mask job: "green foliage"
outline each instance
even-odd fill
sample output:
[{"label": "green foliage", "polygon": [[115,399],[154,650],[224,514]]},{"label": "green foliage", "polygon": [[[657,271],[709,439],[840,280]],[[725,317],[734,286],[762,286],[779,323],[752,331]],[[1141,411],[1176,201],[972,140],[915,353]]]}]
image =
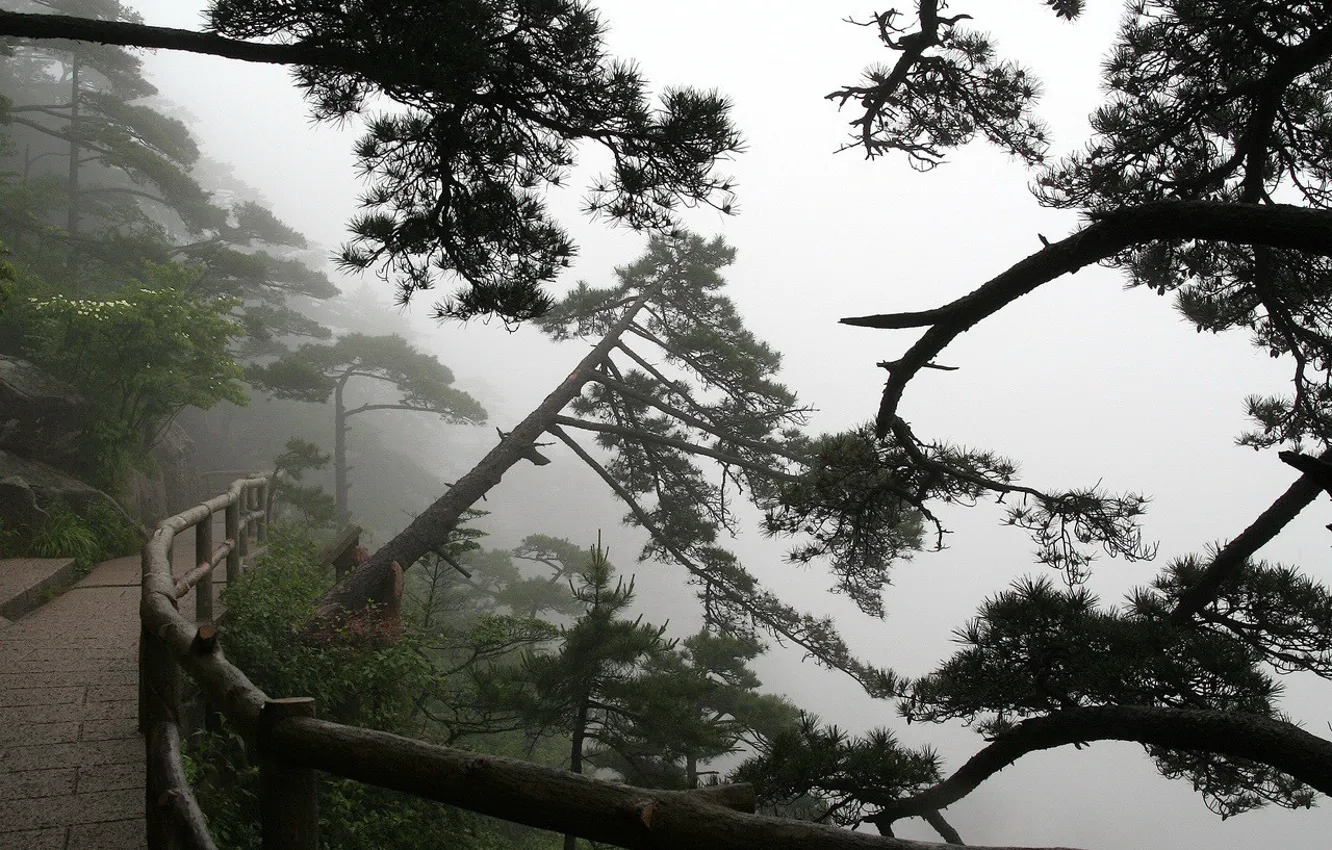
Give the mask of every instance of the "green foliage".
[{"label": "green foliage", "polygon": [[[203,299],[236,298],[236,311],[251,334],[246,347],[272,350],[288,334],[325,336],[329,333],[287,306],[289,296],[328,298],[338,292],[326,276],[292,254],[307,247],[305,239],[253,200],[228,201],[233,192],[210,193],[195,177],[201,163],[198,146],[186,123],[146,100],[157,91],[143,76],[141,57],[122,47],[71,41],[20,42],[0,65],[0,92],[8,105],[0,153],[0,233],[23,265],[55,282],[66,296],[105,298],[148,264],[180,263],[200,272],[186,291]],[[81,17],[141,24],[137,13],[111,0],[33,0],[15,4],[18,11],[59,11]]]},{"label": "green foliage", "polygon": [[429,667],[413,649],[415,637],[409,633],[402,642],[372,649],[359,647],[351,640],[316,646],[302,639],[302,631],[314,613],[316,601],[332,583],[330,573],[316,564],[317,552],[312,541],[288,531],[278,531],[254,568],[224,595],[232,637],[227,643],[227,656],[269,694],[314,696],[323,716],[333,720],[395,731],[407,729],[413,699],[427,688],[432,675]]},{"label": "green foliage", "polygon": [[94,562],[99,549],[98,541],[93,529],[78,516],[63,505],[53,504],[46,509],[46,516],[32,533],[28,547],[32,555],[40,557],[73,557],[80,566],[89,566]]},{"label": "green foliage", "polygon": [[[876,441],[869,426],[839,434],[824,435],[811,446],[814,458],[797,480],[784,487],[779,503],[765,512],[765,530],[769,535],[803,536],[807,539],[789,553],[789,560],[803,564],[829,555],[839,580],[835,590],[846,594],[864,611],[880,618],[883,614],[882,594],[891,564],[908,558],[923,545],[923,495],[949,500],[975,499],[976,489],[945,479],[927,480],[927,475],[910,464],[902,449]],[[944,492],[952,484],[953,493]]]},{"label": "green foliage", "polygon": [[17,272],[8,258],[9,250],[0,242],[0,317],[3,315],[14,293],[15,283],[17,279]]},{"label": "green foliage", "polygon": [[708,204],[729,212],[731,181],[713,174],[716,163],[741,146],[723,97],[685,89],[668,90],[652,105],[642,76],[629,63],[612,60],[604,53],[602,24],[588,6],[573,0],[469,0],[443,16],[426,0],[362,7],[326,0],[293,5],[271,0],[220,0],[209,11],[209,28],[226,36],[302,43],[325,52],[325,64],[303,63],[296,75],[317,120],[340,122],[387,97],[396,107],[369,119],[367,132],[355,147],[359,168],[371,181],[362,203],[368,210],[352,221],[353,240],[341,252],[342,265],[359,270],[377,266],[397,281],[403,299],[434,285],[440,272],[461,277],[470,286],[437,307],[439,314],[463,318],[492,313],[512,321],[540,315],[551,303],[538,286],[554,278],[575,252],[567,234],[547,215],[543,192],[566,181],[580,140],[593,140],[613,153],[613,171],[595,182],[586,205],[590,212],[640,228],[670,229],[679,204]]},{"label": "green foliage", "polygon": [[26,353],[35,363],[78,389],[89,405],[90,422],[82,436],[82,457],[91,483],[115,492],[131,467],[142,462],[160,434],[185,406],[208,408],[221,399],[244,404],[245,397],[240,380],[241,371],[228,352],[228,345],[240,332],[227,315],[232,303],[197,299],[172,286],[188,281],[193,273],[180,267],[151,267],[146,283],[129,284],[107,300],[71,299],[57,294],[34,302],[24,312],[29,321]]},{"label": "green foliage", "polygon": [[761,752],[743,762],[731,776],[732,781],[753,783],[763,809],[790,817],[855,826],[880,803],[909,796],[931,786],[941,778],[939,757],[929,748],[913,749],[902,746],[888,729],[874,729],[861,736],[850,735],[836,726],[822,724],[817,716],[800,713],[798,720],[775,734]]},{"label": "green foliage", "polygon": [[273,498],[281,504],[297,513],[303,526],[310,528],[328,527],[336,523],[336,507],[334,498],[321,487],[301,484],[306,472],[326,468],[332,457],[323,452],[312,442],[293,437],[286,442],[284,449],[274,460],[274,479]]},{"label": "green foliage", "polygon": [[622,715],[609,717],[588,757],[596,765],[613,769],[632,784],[651,787],[680,788],[697,787],[709,761],[749,748],[765,751],[776,737],[794,726],[799,712],[784,698],[757,692],[760,682],[747,665],[764,650],[758,642],[746,636],[716,634],[704,630],[647,659],[639,673],[614,690],[625,709]]},{"label": "green foliage", "polygon": [[79,571],[86,572],[99,562],[134,553],[142,542],[141,533],[124,514],[107,502],[99,500],[90,503],[82,515],[61,502],[45,506],[42,520],[34,527],[14,526],[0,530],[0,552],[12,557],[73,558]]},{"label": "green foliage", "polygon": [[[1249,613],[1263,621],[1263,611],[1280,612],[1268,628],[1296,628],[1301,617],[1282,610],[1281,594],[1294,603],[1316,603],[1319,612],[1302,615],[1327,618],[1327,597],[1264,567],[1250,568],[1229,587],[1227,602],[1213,603],[1204,619],[1214,621],[1207,629],[1182,628],[1168,619],[1181,578],[1197,577],[1197,563],[1180,562],[1150,589],[1136,591],[1126,609],[1105,608],[1084,588],[1056,589],[1046,580],[1023,580],[987,601],[958,636],[963,648],[930,675],[912,683],[902,710],[908,719],[932,722],[961,718],[989,737],[1001,733],[1020,719],[1075,706],[1138,705],[1207,709],[1281,718],[1275,703],[1282,689],[1263,665],[1267,652],[1280,657],[1281,648],[1262,649],[1263,635],[1240,611],[1255,585],[1283,585],[1289,592],[1274,594]],[[1212,810],[1227,817],[1270,802],[1289,807],[1307,807],[1312,793],[1305,785],[1251,760],[1174,750],[1154,745],[1147,748],[1164,776],[1189,778]],[[1298,645],[1299,634],[1288,635]]]},{"label": "green foliage", "polygon": [[[316,546],[294,529],[275,526],[266,552],[240,582],[226,590],[227,617],[226,646],[227,657],[268,694],[314,696],[322,718],[417,736],[422,732],[416,707],[423,695],[435,692],[444,675],[430,660],[438,658],[429,633],[410,628],[401,643],[370,648],[350,640],[315,646],[301,637],[318,597],[331,584],[331,576],[316,564]],[[323,776],[320,783],[321,847],[337,850],[359,850],[371,846],[388,850],[431,850],[443,846],[477,850],[540,850],[551,846],[550,839],[537,832],[503,825],[433,802],[344,779]],[[190,774],[219,846],[231,850],[258,849],[258,776],[240,739],[224,731],[220,734],[199,734],[191,743]],[[493,625],[482,621],[475,630],[475,645],[482,646],[485,632],[495,633]]]}]

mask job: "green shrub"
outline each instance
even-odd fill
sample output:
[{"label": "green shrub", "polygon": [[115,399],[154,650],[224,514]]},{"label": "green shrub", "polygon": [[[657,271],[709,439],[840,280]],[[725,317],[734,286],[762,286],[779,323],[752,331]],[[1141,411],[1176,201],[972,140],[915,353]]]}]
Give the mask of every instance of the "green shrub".
[{"label": "green shrub", "polygon": [[[436,673],[417,646],[418,637],[409,629],[400,642],[388,646],[360,647],[350,640],[329,646],[309,644],[301,637],[318,599],[333,581],[330,572],[317,566],[317,549],[308,537],[287,527],[273,526],[267,550],[250,571],[223,595],[227,610],[223,641],[228,659],[270,696],[312,696],[322,718],[410,735],[421,731],[411,723],[416,699],[429,688]],[[320,846],[326,850],[433,850],[444,846],[456,850],[513,850],[555,847],[548,835],[504,825],[424,799],[320,774]],[[225,850],[257,850],[261,844],[258,829],[257,777],[237,736],[225,733],[200,733],[191,740],[189,774],[219,847]]]},{"label": "green shrub", "polygon": [[13,525],[6,527],[0,526],[0,552],[14,557],[73,558],[81,572],[88,572],[96,563],[135,552],[142,542],[139,531],[127,518],[107,502],[93,502],[81,516],[63,503],[52,503],[45,508],[45,517],[34,527]]},{"label": "green shrub", "polygon": [[105,299],[70,299],[59,293],[29,296],[20,316],[25,332],[22,355],[77,389],[88,403],[90,420],[81,437],[80,456],[85,459],[84,475],[95,485],[110,492],[120,491],[130,470],[147,462],[148,452],[166,426],[188,405],[206,409],[222,399],[245,404],[241,373],[228,348],[244,331],[229,315],[236,301],[198,298],[186,292],[198,274],[181,266],[148,266],[144,281],[128,284]]},{"label": "green shrub", "polygon": [[72,557],[81,567],[94,565],[100,548],[94,531],[89,524],[67,507],[58,503],[47,506],[45,520],[33,531],[30,541],[30,554],[39,557]]}]

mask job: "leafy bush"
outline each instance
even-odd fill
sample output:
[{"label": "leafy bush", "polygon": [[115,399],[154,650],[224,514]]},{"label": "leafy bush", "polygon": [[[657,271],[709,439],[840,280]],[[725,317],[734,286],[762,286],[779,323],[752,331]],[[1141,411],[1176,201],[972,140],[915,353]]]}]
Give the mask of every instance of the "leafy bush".
[{"label": "leafy bush", "polygon": [[410,631],[401,641],[385,646],[367,647],[350,640],[317,646],[302,639],[303,628],[314,614],[316,601],[333,582],[330,571],[317,565],[317,547],[308,537],[279,526],[266,552],[246,575],[224,594],[228,623],[226,644],[228,657],[270,696],[313,696],[323,718],[393,731],[405,731],[417,696],[428,688],[433,671],[416,649]]},{"label": "leafy bush", "polygon": [[113,492],[121,488],[130,469],[143,464],[153,444],[178,413],[189,405],[206,409],[220,400],[246,403],[240,369],[227,348],[244,331],[228,315],[236,302],[223,299],[201,299],[187,293],[196,273],[179,266],[149,266],[145,281],[131,283],[104,300],[70,299],[60,294],[30,297],[23,310],[26,334],[23,354],[50,373],[76,387],[89,404],[90,421],[82,437],[81,457],[87,459],[85,474],[93,484]]}]

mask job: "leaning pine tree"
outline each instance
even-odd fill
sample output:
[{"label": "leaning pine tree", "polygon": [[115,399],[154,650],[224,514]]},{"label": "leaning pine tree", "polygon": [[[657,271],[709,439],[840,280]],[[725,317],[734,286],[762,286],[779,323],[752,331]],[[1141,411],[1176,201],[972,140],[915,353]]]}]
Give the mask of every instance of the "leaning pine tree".
[{"label": "leaning pine tree", "polygon": [[[548,463],[536,443],[547,434],[568,448],[629,507],[628,521],[650,534],[642,557],[684,567],[698,587],[709,623],[718,630],[746,635],[756,630],[795,644],[828,665],[851,674],[874,694],[892,693],[898,683],[888,671],[869,667],[854,659],[829,620],[803,614],[764,589],[718,540],[739,528],[733,500],[739,494],[768,513],[772,532],[811,535],[796,555],[804,559],[823,555],[855,566],[838,589],[861,596],[860,585],[882,584],[887,563],[919,546],[921,519],[915,506],[932,485],[927,480],[899,481],[893,476],[900,459],[876,450],[864,431],[812,440],[800,430],[807,411],[775,377],[781,357],[744,327],[733,303],[722,292],[721,269],[733,261],[734,252],[720,240],[684,235],[652,238],[644,257],[617,272],[618,283],[602,289],[581,284],[539,321],[543,331],[558,342],[593,336],[598,341],[554,390],[468,473],[324,598],[320,617],[334,618],[363,611],[369,602],[390,600],[398,583],[397,574],[447,539],[461,516],[521,460]],[[837,461],[867,453],[879,473],[844,475]],[[602,452],[595,452],[577,437],[591,434]]]}]

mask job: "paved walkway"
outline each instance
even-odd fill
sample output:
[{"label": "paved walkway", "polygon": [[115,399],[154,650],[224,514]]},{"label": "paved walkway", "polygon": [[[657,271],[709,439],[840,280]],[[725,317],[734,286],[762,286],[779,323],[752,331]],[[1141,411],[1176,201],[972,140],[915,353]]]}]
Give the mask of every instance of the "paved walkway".
[{"label": "paved walkway", "polygon": [[[144,847],[144,742],[137,729],[137,663],[139,628],[140,558],[136,555],[102,563],[71,589],[14,622],[0,621],[0,850],[133,850]],[[193,533],[179,534],[172,557],[179,575],[194,561]],[[181,600],[181,612],[193,612],[193,595]],[[214,540],[223,538],[218,528]]]}]

